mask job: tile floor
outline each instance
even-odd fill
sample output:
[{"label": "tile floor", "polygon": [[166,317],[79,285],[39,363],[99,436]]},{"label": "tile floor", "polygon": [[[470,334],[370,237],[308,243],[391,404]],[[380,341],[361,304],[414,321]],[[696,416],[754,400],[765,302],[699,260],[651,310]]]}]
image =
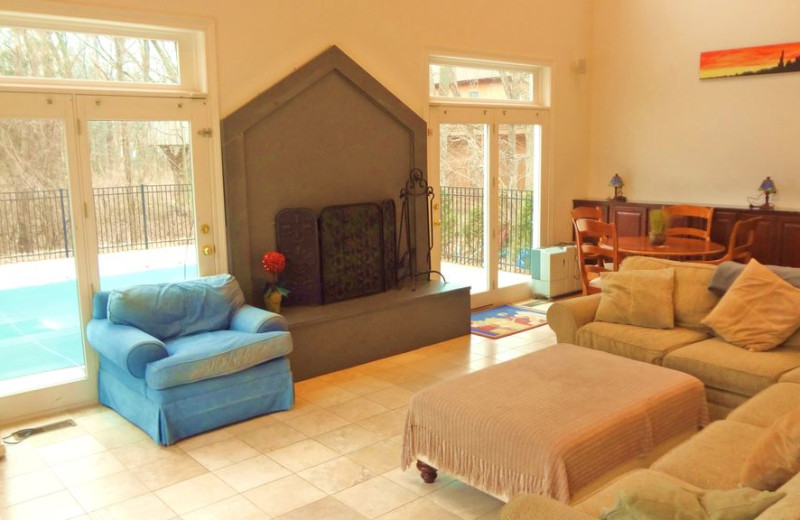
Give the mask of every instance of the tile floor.
[{"label": "tile floor", "polygon": [[[344,520],[367,519],[495,520],[502,502],[442,473],[434,484],[424,484],[414,467],[403,473],[399,467],[402,428],[410,396],[429,385],[520,356],[555,343],[554,333],[545,326],[497,340],[466,336],[298,383],[294,410],[260,417],[181,441],[171,447],[160,447],[117,414],[101,405],[38,419],[36,425],[72,417],[78,426],[31,437],[9,448],[5,459],[0,459],[0,520],[47,519],[248,520]],[[2,427],[2,436],[28,425],[15,424]]]}]

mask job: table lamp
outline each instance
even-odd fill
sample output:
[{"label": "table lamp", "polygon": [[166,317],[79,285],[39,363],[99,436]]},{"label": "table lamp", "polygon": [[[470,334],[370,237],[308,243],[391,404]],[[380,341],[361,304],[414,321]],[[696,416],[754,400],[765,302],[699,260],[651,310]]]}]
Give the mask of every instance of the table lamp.
[{"label": "table lamp", "polygon": [[768,175],[762,182],[758,190],[761,191],[765,194],[765,202],[760,207],[760,209],[767,210],[774,208],[774,204],[771,204],[769,199],[771,194],[777,193],[776,187],[774,182]]},{"label": "table lamp", "polygon": [[619,174],[615,174],[610,181],[608,185],[614,187],[614,196],[611,200],[615,201],[624,202],[628,199],[622,195],[622,188],[625,184]]}]

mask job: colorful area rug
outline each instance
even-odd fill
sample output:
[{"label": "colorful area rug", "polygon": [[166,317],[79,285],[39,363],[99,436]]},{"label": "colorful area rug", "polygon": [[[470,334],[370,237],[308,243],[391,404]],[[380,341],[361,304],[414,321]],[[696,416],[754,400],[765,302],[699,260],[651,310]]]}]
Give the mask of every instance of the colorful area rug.
[{"label": "colorful area rug", "polygon": [[489,338],[496,339],[538,327],[547,323],[546,318],[540,313],[530,308],[511,305],[505,305],[477,312],[471,314],[471,333]]}]

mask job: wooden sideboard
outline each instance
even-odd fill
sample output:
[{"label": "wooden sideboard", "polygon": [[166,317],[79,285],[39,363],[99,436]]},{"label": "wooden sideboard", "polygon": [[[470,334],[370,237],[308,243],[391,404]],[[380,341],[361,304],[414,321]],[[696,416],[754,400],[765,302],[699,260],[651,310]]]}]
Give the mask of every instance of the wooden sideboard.
[{"label": "wooden sideboard", "polygon": [[[712,229],[712,241],[727,245],[730,233],[736,221],[756,216],[761,217],[757,230],[752,252],[754,257],[763,264],[800,267],[800,211],[765,210],[718,206],[712,206],[714,210]],[[653,203],[621,202],[592,199],[573,199],[573,207],[586,206],[601,206],[606,221],[616,223],[619,236],[645,235],[648,231],[648,212],[669,204]]]}]

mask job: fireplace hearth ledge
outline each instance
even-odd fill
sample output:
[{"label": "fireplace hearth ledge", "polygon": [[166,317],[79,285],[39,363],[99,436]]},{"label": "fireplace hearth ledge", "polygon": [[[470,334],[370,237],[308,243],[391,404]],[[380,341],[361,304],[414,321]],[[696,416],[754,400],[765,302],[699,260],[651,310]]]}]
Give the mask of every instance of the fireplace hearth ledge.
[{"label": "fireplace hearth ledge", "polygon": [[290,360],[295,382],[401,353],[470,333],[470,287],[435,280],[416,284],[416,291],[406,287],[360,298],[319,306],[284,307],[282,313],[288,321],[294,345]]}]

